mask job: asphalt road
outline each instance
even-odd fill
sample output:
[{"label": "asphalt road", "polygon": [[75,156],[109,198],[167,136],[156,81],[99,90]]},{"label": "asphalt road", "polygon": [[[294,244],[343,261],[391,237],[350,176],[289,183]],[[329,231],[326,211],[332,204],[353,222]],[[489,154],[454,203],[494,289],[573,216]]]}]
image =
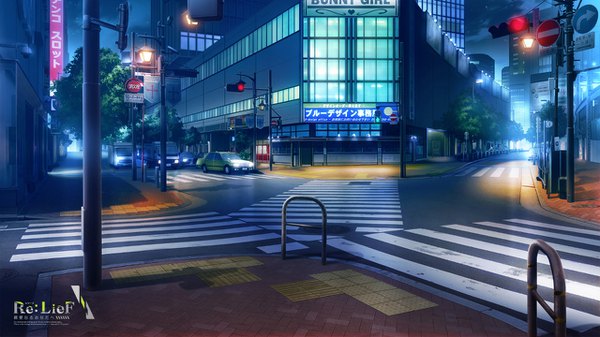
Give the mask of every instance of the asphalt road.
[{"label": "asphalt road", "polygon": [[[172,216],[150,216],[133,219],[105,219],[104,224],[104,265],[113,265],[181,257],[232,254],[280,254],[281,204],[291,195],[316,196],[328,207],[328,258],[354,261],[390,271],[446,293],[484,305],[481,310],[489,310],[497,317],[517,325],[524,324],[526,309],[526,261],[528,245],[536,239],[544,239],[556,247],[562,257],[568,281],[568,326],[577,332],[600,324],[600,270],[597,266],[600,258],[600,235],[588,229],[540,215],[520,206],[522,186],[530,183],[529,163],[517,154],[480,161],[443,177],[401,180],[383,179],[369,181],[313,180],[254,174],[228,176],[212,173],[206,175],[195,169],[169,171],[168,185],[204,201],[193,211]],[[0,234],[0,260],[3,327],[11,326],[10,308],[3,304],[33,298],[38,272],[81,268],[80,231],[77,219],[53,219],[49,221],[27,221],[11,223]],[[304,258],[321,254],[320,232],[291,227],[288,233],[288,255]],[[289,221],[317,225],[321,223],[320,210],[311,202],[293,202],[289,209]],[[540,284],[543,293],[550,299],[552,282],[547,264],[540,257]],[[547,322],[542,328],[551,329]]]}]

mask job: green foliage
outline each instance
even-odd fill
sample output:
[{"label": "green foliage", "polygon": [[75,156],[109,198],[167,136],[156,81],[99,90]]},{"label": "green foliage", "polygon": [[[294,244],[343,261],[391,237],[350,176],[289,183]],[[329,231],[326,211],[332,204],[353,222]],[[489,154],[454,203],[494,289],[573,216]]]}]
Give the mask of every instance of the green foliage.
[{"label": "green foliage", "polygon": [[[101,125],[102,137],[105,142],[114,142],[124,135],[122,128],[128,123],[128,106],[123,102],[124,90],[124,82],[128,79],[129,69],[121,67],[119,55],[106,48],[101,48],[100,53],[100,65],[99,69],[100,83],[102,123]],[[55,117],[61,124],[63,130],[73,134],[77,139],[82,139],[82,115],[83,49],[78,47],[71,62],[66,66],[65,71],[68,75],[55,82],[54,87],[59,104],[59,108]]]},{"label": "green foliage", "polygon": [[522,128],[519,124],[509,120],[505,115],[493,110],[478,99],[465,94],[461,96],[452,104],[450,108],[444,115],[443,125],[451,134],[460,139],[464,139],[464,133],[468,131],[470,139],[479,139],[487,141],[520,140],[524,136]]},{"label": "green foliage", "polygon": [[[555,110],[555,106],[552,102],[547,102],[542,106],[541,110],[535,113],[532,120],[536,121],[538,116],[542,121],[554,121]],[[562,137],[566,135],[567,121],[567,116],[563,106],[559,105],[558,110],[558,136]]]},{"label": "green foliage", "polygon": [[[167,120],[168,128],[167,135],[168,141],[173,141],[179,144],[184,143],[186,134],[183,125],[174,108],[167,109]],[[160,141],[160,110],[156,108],[156,112],[145,114],[143,123],[144,133],[144,142],[147,143],[155,141]],[[136,143],[141,143],[141,132],[138,130],[142,130],[142,123],[141,121],[136,124]]]}]

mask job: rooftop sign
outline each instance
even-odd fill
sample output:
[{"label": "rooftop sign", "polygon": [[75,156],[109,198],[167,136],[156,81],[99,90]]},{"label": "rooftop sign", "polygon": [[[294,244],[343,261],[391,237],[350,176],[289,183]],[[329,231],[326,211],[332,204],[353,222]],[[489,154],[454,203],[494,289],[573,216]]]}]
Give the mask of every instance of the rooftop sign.
[{"label": "rooftop sign", "polygon": [[380,16],[396,16],[398,12],[397,10],[398,0],[304,0],[305,16],[328,16],[333,17],[337,16],[344,17],[357,17]]}]

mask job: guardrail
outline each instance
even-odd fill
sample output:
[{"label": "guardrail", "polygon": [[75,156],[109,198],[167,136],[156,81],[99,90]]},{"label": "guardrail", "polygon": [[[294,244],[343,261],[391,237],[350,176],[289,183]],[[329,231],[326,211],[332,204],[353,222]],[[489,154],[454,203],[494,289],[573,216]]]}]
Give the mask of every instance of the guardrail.
[{"label": "guardrail", "polygon": [[[533,337],[537,336],[537,303],[539,303],[542,307],[554,321],[555,328],[554,337],[566,337],[566,295],[565,276],[561,260],[557,252],[543,240],[537,240],[529,246],[528,255],[528,263],[527,282],[528,286],[527,295],[528,321],[528,336]],[[552,272],[554,288],[554,310],[552,310],[545,300],[541,296],[537,290],[537,256],[541,250],[548,258]]]},{"label": "guardrail", "polygon": [[[321,261],[324,266],[326,263],[326,255],[327,233],[327,214],[326,209],[324,205],[321,201],[316,198],[308,196],[290,196],[284,203],[282,207],[281,249],[282,259],[286,259],[286,238],[287,226],[292,226],[308,228],[312,228],[321,229],[322,233],[322,252]],[[293,223],[287,223],[287,208],[292,200],[301,200],[312,201],[316,203],[321,208],[322,218],[322,222],[321,226]]]}]

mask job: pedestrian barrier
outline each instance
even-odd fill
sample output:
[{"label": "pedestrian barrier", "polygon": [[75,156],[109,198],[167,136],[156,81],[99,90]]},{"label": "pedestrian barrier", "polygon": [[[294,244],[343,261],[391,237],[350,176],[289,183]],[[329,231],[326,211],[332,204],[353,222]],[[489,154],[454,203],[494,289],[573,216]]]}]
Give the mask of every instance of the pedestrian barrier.
[{"label": "pedestrian barrier", "polygon": [[[299,196],[290,196],[284,203],[282,207],[281,249],[282,259],[286,259],[286,230],[287,226],[292,226],[308,228],[312,228],[321,229],[322,233],[322,252],[321,261],[324,266],[326,264],[327,224],[327,214],[326,209],[324,205],[321,201],[316,198],[308,196]],[[321,209],[322,217],[322,222],[321,226],[304,224],[292,223],[287,223],[287,208],[292,200],[303,200],[312,201],[318,204]]]},{"label": "pedestrian barrier", "polygon": [[[554,321],[554,329],[555,327],[554,337],[566,337],[566,295],[565,276],[561,260],[557,252],[543,240],[537,240],[529,246],[528,255],[528,268],[527,281],[528,285],[527,296],[528,320],[528,336],[531,337],[537,336],[537,303],[539,303],[542,307]],[[554,288],[554,309],[553,311],[537,291],[537,257],[540,250],[548,257],[552,273]]]}]

